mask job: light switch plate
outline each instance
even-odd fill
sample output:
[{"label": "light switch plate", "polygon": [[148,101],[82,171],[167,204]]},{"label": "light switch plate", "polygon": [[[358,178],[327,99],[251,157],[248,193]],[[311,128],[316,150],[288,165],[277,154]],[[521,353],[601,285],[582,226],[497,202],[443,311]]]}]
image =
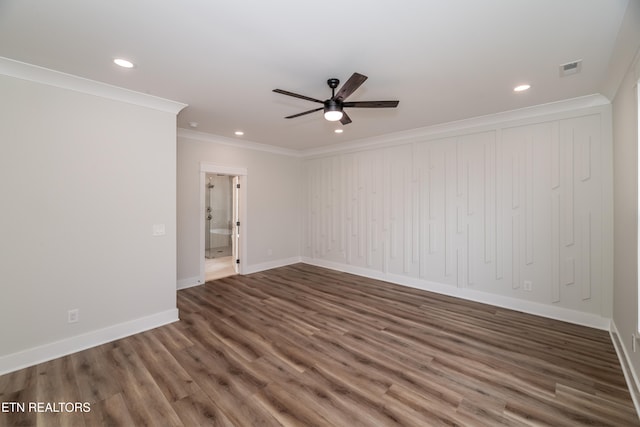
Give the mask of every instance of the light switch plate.
[{"label": "light switch plate", "polygon": [[153,227],[153,236],[161,236],[166,234],[165,228],[165,224],[154,224]]}]

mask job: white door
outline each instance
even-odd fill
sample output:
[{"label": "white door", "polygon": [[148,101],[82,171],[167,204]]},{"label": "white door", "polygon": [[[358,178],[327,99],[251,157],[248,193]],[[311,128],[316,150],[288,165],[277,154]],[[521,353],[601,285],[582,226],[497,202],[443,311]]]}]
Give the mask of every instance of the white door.
[{"label": "white door", "polygon": [[232,189],[233,191],[232,206],[233,204],[232,223],[232,261],[234,264],[235,273],[239,273],[239,259],[240,249],[239,251],[240,234],[239,205],[239,196],[240,188],[239,177],[235,176],[233,179]]}]

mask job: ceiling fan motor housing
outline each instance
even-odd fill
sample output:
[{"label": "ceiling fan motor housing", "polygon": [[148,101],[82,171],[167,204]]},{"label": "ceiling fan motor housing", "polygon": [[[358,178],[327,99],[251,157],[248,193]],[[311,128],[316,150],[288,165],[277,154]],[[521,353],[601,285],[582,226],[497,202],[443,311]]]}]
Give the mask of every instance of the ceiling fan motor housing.
[{"label": "ceiling fan motor housing", "polygon": [[331,78],[327,80],[327,83],[331,89],[333,89],[337,88],[340,82],[339,79],[335,78]]},{"label": "ceiling fan motor housing", "polygon": [[324,101],[324,110],[325,112],[330,111],[341,111],[342,109],[342,102],[335,100],[331,99],[327,99],[329,100]]},{"label": "ceiling fan motor housing", "polygon": [[345,115],[343,111],[343,106],[340,100],[329,99],[324,102],[324,116],[326,120],[331,121],[335,121],[342,120]]}]

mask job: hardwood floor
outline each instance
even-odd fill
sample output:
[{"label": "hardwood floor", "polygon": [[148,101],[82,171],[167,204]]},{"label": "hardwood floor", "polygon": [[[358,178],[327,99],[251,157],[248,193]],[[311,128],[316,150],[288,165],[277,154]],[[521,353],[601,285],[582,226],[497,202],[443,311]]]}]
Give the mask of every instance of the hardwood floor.
[{"label": "hardwood floor", "polygon": [[231,256],[226,257],[222,257],[209,259],[205,259],[205,280],[206,282],[230,276],[236,274],[233,261]]},{"label": "hardwood floor", "polygon": [[625,426],[640,425],[608,333],[601,331],[305,265],[299,264],[246,276],[232,276],[178,292],[179,322],[0,377],[0,402],[90,402],[90,412],[0,412],[0,425],[77,426],[121,425],[130,426],[386,426],[479,425]]}]

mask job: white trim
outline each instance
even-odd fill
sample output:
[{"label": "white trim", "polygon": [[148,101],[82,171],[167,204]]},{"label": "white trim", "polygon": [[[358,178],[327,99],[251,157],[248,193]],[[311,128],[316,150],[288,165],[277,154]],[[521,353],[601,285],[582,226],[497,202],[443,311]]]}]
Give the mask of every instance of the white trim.
[{"label": "white trim", "polygon": [[604,106],[610,105],[610,101],[604,96],[599,93],[585,96],[513,110],[451,122],[403,131],[316,148],[301,150],[290,149],[244,140],[240,140],[183,128],[178,128],[177,133],[178,137],[195,141],[208,142],[300,158],[312,158],[341,153],[346,153],[376,148],[382,148],[410,143],[419,140],[432,139],[457,135],[472,130],[477,131],[494,129],[498,126],[506,128],[527,124],[533,121],[538,122],[546,116],[554,119],[574,117],[598,111]]},{"label": "white trim", "polygon": [[239,274],[245,274],[247,254],[247,208],[248,180],[248,171],[246,167],[237,167],[224,165],[208,162],[200,162],[199,172],[200,176],[199,191],[200,206],[199,213],[199,259],[199,273],[198,284],[205,283],[205,243],[204,239],[205,219],[204,213],[206,208],[205,205],[205,182],[207,173],[215,173],[239,177],[239,182],[241,187],[240,196],[240,210],[239,214],[240,228],[240,250],[239,254],[240,260],[238,271]]},{"label": "white trim", "polygon": [[610,335],[617,355],[633,402],[637,413],[640,414],[640,382],[631,362],[629,355],[617,329],[615,322],[611,321]]},{"label": "white trim", "polygon": [[[636,238],[637,259],[636,262],[636,278],[640,277],[640,200],[640,194],[636,193],[636,198],[637,196],[636,217],[637,225],[635,238]],[[640,79],[636,83],[636,100],[635,98],[637,114],[635,126],[636,128],[636,136],[639,140],[635,142],[640,144]],[[640,333],[640,280],[635,283],[637,297],[636,304],[636,321],[635,330]],[[636,161],[636,166],[640,164],[640,150],[638,150]],[[637,181],[637,185],[640,185],[640,171],[638,171]]]},{"label": "white trim", "polygon": [[170,113],[177,114],[188,105],[182,103],[142,93],[104,83],[26,63],[17,61],[0,56],[0,74],[20,79],[48,85],[114,100],[120,101]]},{"label": "white trim", "polygon": [[533,302],[465,288],[452,287],[448,285],[400,275],[388,274],[374,270],[306,257],[302,257],[302,262],[312,265],[349,273],[364,277],[385,281],[396,284],[468,300],[545,317],[553,319],[603,330],[610,330],[610,319],[594,314]]},{"label": "white trim", "polygon": [[609,100],[600,93],[586,96],[514,110],[482,116],[415,129],[387,134],[380,136],[316,148],[309,149],[302,151],[304,158],[320,157],[340,153],[347,153],[377,148],[383,148],[405,144],[418,141],[455,136],[472,131],[478,132],[486,130],[492,130],[498,127],[503,129],[538,122],[548,117],[554,120],[585,115],[592,111],[599,111],[604,106],[610,105]]},{"label": "white trim", "polygon": [[190,277],[192,278],[181,279],[177,281],[177,290],[180,290],[204,284],[204,282],[200,280],[200,277]]},{"label": "white trim", "polygon": [[247,168],[243,167],[237,167],[220,164],[209,162],[200,162],[200,172],[211,173],[217,173],[226,175],[239,176],[247,175]]},{"label": "white trim", "polygon": [[266,144],[250,141],[230,138],[218,135],[182,128],[177,128],[177,137],[203,142],[215,143],[234,147],[266,152],[273,154],[284,155],[294,157],[301,157],[303,151],[284,148]]},{"label": "white trim", "polygon": [[600,163],[602,167],[601,175],[602,179],[601,187],[602,213],[601,223],[602,227],[601,248],[602,258],[601,314],[606,317],[613,318],[613,312],[614,264],[614,203],[613,140],[612,117],[612,106],[609,104],[601,108],[601,159]]},{"label": "white trim", "polygon": [[165,325],[179,320],[178,309],[172,309],[129,321],[61,340],[0,357],[0,375],[8,373],[80,351]]},{"label": "white trim", "polygon": [[268,270],[281,267],[298,263],[302,262],[301,257],[292,257],[290,258],[282,259],[270,261],[262,263],[250,265],[246,267],[245,274],[250,274]]}]

